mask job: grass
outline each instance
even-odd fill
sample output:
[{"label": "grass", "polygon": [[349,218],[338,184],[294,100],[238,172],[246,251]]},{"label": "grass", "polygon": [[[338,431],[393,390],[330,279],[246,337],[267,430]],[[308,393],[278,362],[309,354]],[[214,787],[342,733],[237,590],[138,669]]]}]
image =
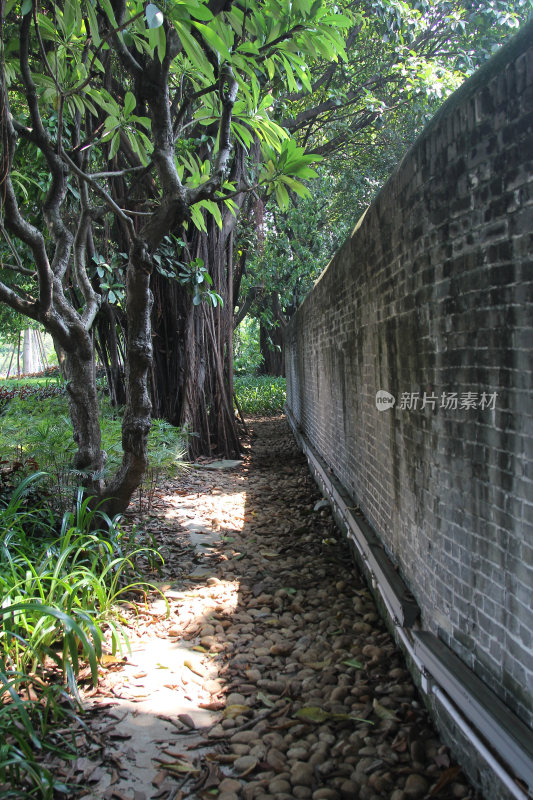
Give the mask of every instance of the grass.
[{"label": "grass", "polygon": [[286,379],[279,377],[246,375],[234,377],[234,385],[236,397],[243,414],[268,416],[282,413],[286,400]]},{"label": "grass", "polygon": [[[65,394],[44,395],[36,393],[18,394],[9,399],[0,416],[0,437],[2,441],[2,455],[4,465],[18,464],[23,473],[39,470],[47,473],[49,486],[56,490],[56,502],[62,497],[64,510],[69,506],[83,475],[71,467],[75,451],[72,428]],[[154,419],[148,440],[149,469],[139,492],[139,500],[150,508],[157,481],[162,474],[173,474],[183,463],[186,452],[186,435],[182,429],[174,427],[165,421]],[[120,464],[122,456],[121,439],[122,411],[112,407],[105,396],[101,402],[101,415],[102,447],[107,455],[106,474],[113,474]],[[0,474],[0,495],[2,490],[2,482]]]},{"label": "grass", "polygon": [[0,777],[1,797],[30,797],[50,799],[66,788],[46,767],[45,760],[50,754],[67,760],[76,756],[76,740],[69,732],[79,720],[77,680],[82,666],[95,684],[98,677],[98,665],[105,645],[113,653],[128,646],[127,635],[121,623],[120,605],[133,590],[154,588],[141,578],[138,566],[161,558],[141,532],[125,532],[118,518],[111,520],[79,492],[76,507],[58,520],[50,510],[43,509],[33,491],[45,477],[38,473],[24,479],[12,492],[10,498],[0,500]]},{"label": "grass", "polygon": [[[135,595],[153,588],[141,575],[156,571],[162,560],[151,539],[139,530],[125,531],[118,518],[111,520],[77,489],[82,475],[71,467],[75,450],[65,391],[55,380],[34,378],[29,381],[0,381],[0,438],[3,442],[0,463],[0,797],[11,798],[36,798],[46,800],[71,793],[50,766],[50,760],[76,758],[76,737],[83,728],[78,684],[81,677],[96,684],[102,651],[121,652],[129,647],[121,607]],[[186,433],[162,420],[153,420],[149,440],[150,467],[139,496],[149,507],[160,475],[171,474],[181,467],[185,453]],[[102,448],[107,452],[106,471],[113,472],[121,462],[121,411],[113,408],[104,396],[101,403]]]}]

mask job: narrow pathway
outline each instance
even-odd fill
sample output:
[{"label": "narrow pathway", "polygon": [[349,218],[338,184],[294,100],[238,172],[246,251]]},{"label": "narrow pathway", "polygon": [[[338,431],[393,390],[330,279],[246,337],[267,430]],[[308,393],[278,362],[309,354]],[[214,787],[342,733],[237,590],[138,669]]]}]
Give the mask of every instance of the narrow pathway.
[{"label": "narrow pathway", "polygon": [[[84,798],[190,800],[292,800],[396,800],[477,798],[431,727],[403,661],[351,561],[347,544],[343,542],[283,419],[254,421],[243,465],[227,471],[198,468],[162,488],[146,525],[163,545],[166,561],[161,589],[166,598],[136,605],[138,632],[131,640],[132,652],[123,659],[108,659],[107,671],[96,693],[87,692],[95,750],[74,762],[69,777],[85,789]],[[101,743],[105,745],[105,760],[96,756]]]}]

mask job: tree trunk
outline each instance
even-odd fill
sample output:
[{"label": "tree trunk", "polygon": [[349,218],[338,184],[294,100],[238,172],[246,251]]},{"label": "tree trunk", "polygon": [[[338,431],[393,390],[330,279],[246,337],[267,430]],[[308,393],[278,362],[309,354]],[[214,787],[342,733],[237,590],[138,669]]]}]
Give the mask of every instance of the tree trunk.
[{"label": "tree trunk", "polygon": [[110,514],[118,513],[126,508],[133,494],[142,481],[148,462],[148,435],[151,423],[151,404],[148,392],[148,378],[152,363],[151,312],[153,302],[150,287],[150,278],[152,265],[145,242],[136,238],[130,248],[126,287],[127,299],[127,324],[128,328],[126,374],[127,399],[122,426],[123,461],[120,468],[103,493],[105,510]]},{"label": "tree trunk", "polygon": [[239,457],[240,449],[226,364],[229,352],[232,327],[232,305],[228,300],[228,286],[226,245],[230,232],[219,231],[214,221],[208,221],[208,235],[198,232],[193,235],[188,249],[194,256],[202,258],[212,277],[214,290],[223,297],[224,305],[213,308],[206,299],[199,307],[193,305],[191,296],[185,287],[158,274],[154,274],[152,282],[155,300],[153,319],[154,343],[154,366],[152,376],[152,393],[155,415],[165,418],[174,425],[186,425],[195,435],[189,441],[189,456],[194,458],[201,454],[211,454],[213,448],[227,457]]},{"label": "tree trunk", "polygon": [[101,448],[101,436],[94,355],[90,333],[80,332],[80,346],[74,350],[63,353],[62,369],[66,382],[69,410],[72,422],[77,451],[74,457],[73,466],[78,470],[86,472],[88,476],[87,487],[89,492],[100,493],[103,485],[102,474],[104,463],[104,455]]},{"label": "tree trunk", "polygon": [[260,374],[275,376],[284,376],[283,339],[283,330],[279,325],[267,329],[261,322],[260,327],[260,349],[263,359],[262,363],[259,369]]},{"label": "tree trunk", "polygon": [[114,406],[124,406],[126,399],[123,362],[120,357],[115,310],[109,303],[103,303],[97,321],[97,331],[99,346],[99,355],[105,370],[111,403]]}]

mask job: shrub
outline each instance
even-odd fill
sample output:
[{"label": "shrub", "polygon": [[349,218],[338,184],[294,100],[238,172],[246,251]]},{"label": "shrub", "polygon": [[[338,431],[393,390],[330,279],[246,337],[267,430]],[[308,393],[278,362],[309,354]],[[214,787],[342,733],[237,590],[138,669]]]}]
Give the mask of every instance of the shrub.
[{"label": "shrub", "polygon": [[239,374],[248,375],[257,373],[263,361],[263,357],[260,348],[260,328],[258,319],[247,316],[236,329],[234,333],[234,373]]},{"label": "shrub", "polygon": [[236,397],[243,414],[258,415],[263,415],[267,416],[282,413],[286,399],[286,380],[280,377],[264,376],[235,376],[234,385]]}]

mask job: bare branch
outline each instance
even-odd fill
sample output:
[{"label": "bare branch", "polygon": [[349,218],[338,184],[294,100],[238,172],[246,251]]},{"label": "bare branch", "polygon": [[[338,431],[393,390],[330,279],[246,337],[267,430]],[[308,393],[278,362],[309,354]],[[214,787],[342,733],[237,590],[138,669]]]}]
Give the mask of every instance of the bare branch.
[{"label": "bare branch", "polygon": [[105,171],[97,173],[91,173],[86,176],[92,180],[103,178],[116,178],[125,176],[125,175],[133,172],[137,172],[147,169],[142,165],[138,166],[135,166],[116,171]]},{"label": "bare branch", "polygon": [[[142,10],[111,30],[102,40],[92,56],[88,71],[87,77],[77,86],[65,93],[65,98],[78,93],[88,85],[94,78],[92,71],[95,63],[102,51],[104,47],[108,44],[111,39],[115,37],[117,42],[120,42],[118,34],[125,29],[136,20],[145,14],[144,7]],[[137,75],[141,75],[143,71],[141,67],[135,60],[127,50],[126,51],[131,58],[129,65]]]},{"label": "bare branch", "polygon": [[[219,149],[213,169],[211,177],[199,186],[188,190],[187,194],[191,206],[202,199],[213,198],[214,194],[220,187],[228,170],[228,165],[232,150],[231,137],[231,120],[238,89],[238,85],[230,65],[223,65],[220,76],[220,92],[222,107],[218,133]],[[229,199],[229,196],[225,196],[221,199]],[[232,195],[241,194],[241,191]]]},{"label": "bare branch", "polygon": [[20,42],[20,53],[19,57],[21,73],[35,134],[35,142],[45,157],[52,178],[51,183],[43,209],[49,230],[53,237],[56,245],[51,267],[54,274],[60,276],[64,274],[68,265],[73,237],[65,225],[60,213],[60,208],[66,196],[67,190],[66,173],[60,157],[55,151],[53,143],[43,125],[38,102],[38,97],[29,66],[29,43],[31,23],[31,18],[29,14],[22,19]]},{"label": "bare branch", "polygon": [[16,311],[37,321],[39,321],[39,311],[37,302],[28,300],[22,298],[9,287],[2,282],[0,282],[0,300]]},{"label": "bare branch", "polygon": [[[323,73],[312,85],[312,89],[311,94],[313,94],[326,83],[328,86],[342,62],[338,61],[333,61]],[[345,49],[347,53],[354,44],[362,29],[362,25],[358,25],[353,27],[347,37],[345,44]],[[302,91],[288,95],[288,99],[292,102],[301,100],[309,96],[309,92],[303,89]]]},{"label": "bare branch", "polygon": [[2,262],[2,267],[7,268],[28,276],[35,276],[36,274],[35,270],[30,270],[24,267],[12,240],[0,219],[0,231],[4,237],[14,259],[15,259],[16,265],[11,266]]},{"label": "bare branch", "polygon": [[0,195],[0,207],[4,213],[4,222],[13,234],[19,238],[29,246],[33,255],[39,276],[40,293],[39,298],[39,310],[45,314],[50,310],[52,303],[52,288],[53,276],[45,246],[44,238],[40,232],[23,218],[20,212],[11,180],[10,172],[14,153],[16,135],[11,121],[12,117],[9,106],[5,85],[2,89],[2,119],[4,134],[4,144],[2,154],[2,167],[3,183]]},{"label": "bare branch", "polygon": [[9,270],[17,273],[18,274],[23,274],[34,278],[37,277],[37,272],[29,270],[25,268],[21,268],[14,264],[7,263],[0,258],[0,268]]},{"label": "bare branch", "polygon": [[80,179],[80,193],[81,215],[74,243],[74,272],[76,283],[82,294],[85,301],[85,308],[82,314],[82,322],[86,330],[90,329],[101,303],[101,298],[94,290],[88,276],[86,266],[88,232],[93,214],[89,204],[88,185]]},{"label": "bare branch", "polygon": [[[173,127],[175,140],[177,139],[182,128],[182,124],[188,109],[193,102],[201,97],[211,93],[216,90],[218,84],[212,84],[203,89],[187,96],[176,116]],[[174,110],[175,101],[173,101],[172,110]]]},{"label": "bare branch", "polygon": [[119,216],[122,221],[126,222],[133,237],[134,231],[133,224],[131,220],[122,210],[106,191],[89,175],[77,166],[63,149],[61,156],[64,160],[78,177],[92,187],[95,192],[102,198],[113,212]]}]

